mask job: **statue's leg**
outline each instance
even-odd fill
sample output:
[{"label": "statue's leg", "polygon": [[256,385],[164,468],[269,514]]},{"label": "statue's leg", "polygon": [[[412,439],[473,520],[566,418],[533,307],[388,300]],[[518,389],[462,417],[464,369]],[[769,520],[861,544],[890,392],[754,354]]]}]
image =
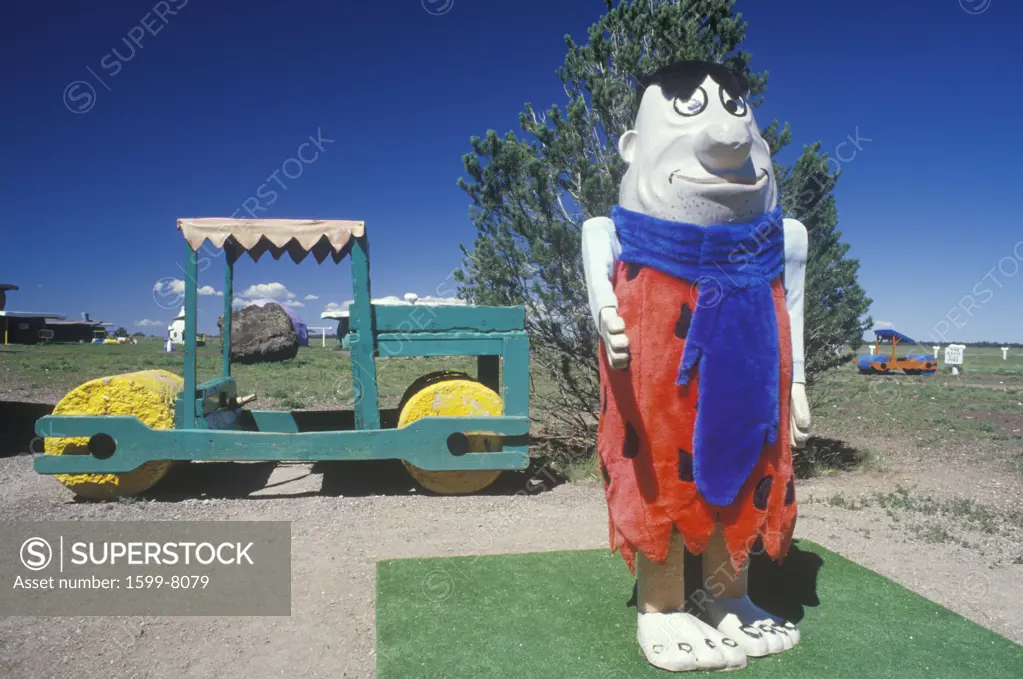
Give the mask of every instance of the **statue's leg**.
[{"label": "statue's leg", "polygon": [[737,573],[733,567],[720,524],[719,524],[703,557],[704,588],[709,597],[701,606],[703,618],[720,632],[735,640],[749,657],[760,657],[790,649],[799,641],[800,635],[797,627],[791,623],[771,615],[757,606],[750,600],[747,590],[749,560]]},{"label": "statue's leg", "polygon": [[746,655],[735,641],[683,610],[685,602],[684,585],[684,544],[680,535],[676,532],[672,537],[667,560],[662,565],[655,564],[640,553],[636,557],[637,579],[637,639],[646,658],[654,666],[671,671],[740,669],[746,665]]}]

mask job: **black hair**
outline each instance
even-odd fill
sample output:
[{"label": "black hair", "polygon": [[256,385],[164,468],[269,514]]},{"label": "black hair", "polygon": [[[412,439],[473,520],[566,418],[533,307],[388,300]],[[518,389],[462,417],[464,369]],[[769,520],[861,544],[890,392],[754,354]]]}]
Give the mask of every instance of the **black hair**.
[{"label": "black hair", "polygon": [[750,85],[746,77],[721,64],[694,60],[676,62],[660,68],[639,80],[638,92],[640,99],[650,85],[659,85],[667,99],[688,99],[709,75],[734,98],[746,97],[749,93]]}]

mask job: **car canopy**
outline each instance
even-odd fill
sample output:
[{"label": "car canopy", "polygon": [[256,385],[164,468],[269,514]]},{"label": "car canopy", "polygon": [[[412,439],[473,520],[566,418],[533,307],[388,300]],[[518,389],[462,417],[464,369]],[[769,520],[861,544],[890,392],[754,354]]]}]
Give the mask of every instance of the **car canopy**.
[{"label": "car canopy", "polygon": [[877,339],[892,341],[893,338],[900,343],[911,344],[916,344],[916,341],[909,337],[893,329],[878,329],[874,331]]},{"label": "car canopy", "polygon": [[255,262],[267,251],[277,260],[286,252],[297,264],[311,253],[319,264],[329,256],[338,263],[346,256],[351,244],[351,239],[362,237],[365,232],[364,221],[330,220],[271,219],[202,218],[183,218],[178,220],[178,228],[183,234],[193,251],[198,251],[206,241],[218,248],[224,248],[227,243],[232,250],[247,252]]}]

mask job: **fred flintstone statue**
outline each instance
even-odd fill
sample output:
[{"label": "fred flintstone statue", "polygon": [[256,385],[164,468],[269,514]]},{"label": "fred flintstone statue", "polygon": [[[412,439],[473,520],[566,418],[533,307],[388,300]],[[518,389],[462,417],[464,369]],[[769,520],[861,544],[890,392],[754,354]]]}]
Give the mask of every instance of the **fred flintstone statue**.
[{"label": "fred flintstone statue", "polygon": [[[719,64],[689,61],[666,66],[641,81],[641,101],[634,129],[622,134],[617,148],[628,166],[612,216],[587,219],[582,230],[584,267],[591,309],[601,340],[601,395],[598,451],[609,510],[611,548],[620,552],[637,578],[638,642],[648,662],[669,671],[737,669],[746,666],[747,659],[789,650],[801,639],[797,627],[758,608],[747,595],[748,556],[755,548],[780,561],[790,547],[796,515],[791,448],[806,443],[810,421],[803,368],[803,293],[808,242],[806,228],[794,219],[783,219],[770,153],[747,102],[748,80]],[[685,549],[703,560],[700,609],[686,613],[683,562]]]}]

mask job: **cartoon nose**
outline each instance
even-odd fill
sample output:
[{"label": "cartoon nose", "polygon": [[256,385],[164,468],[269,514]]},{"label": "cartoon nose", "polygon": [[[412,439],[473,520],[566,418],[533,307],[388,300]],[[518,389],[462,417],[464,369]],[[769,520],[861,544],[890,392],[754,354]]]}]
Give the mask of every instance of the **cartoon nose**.
[{"label": "cartoon nose", "polygon": [[737,169],[746,161],[750,154],[753,140],[751,134],[745,125],[733,125],[719,124],[705,128],[700,132],[696,140],[695,151],[699,160],[708,170],[717,171]]}]

